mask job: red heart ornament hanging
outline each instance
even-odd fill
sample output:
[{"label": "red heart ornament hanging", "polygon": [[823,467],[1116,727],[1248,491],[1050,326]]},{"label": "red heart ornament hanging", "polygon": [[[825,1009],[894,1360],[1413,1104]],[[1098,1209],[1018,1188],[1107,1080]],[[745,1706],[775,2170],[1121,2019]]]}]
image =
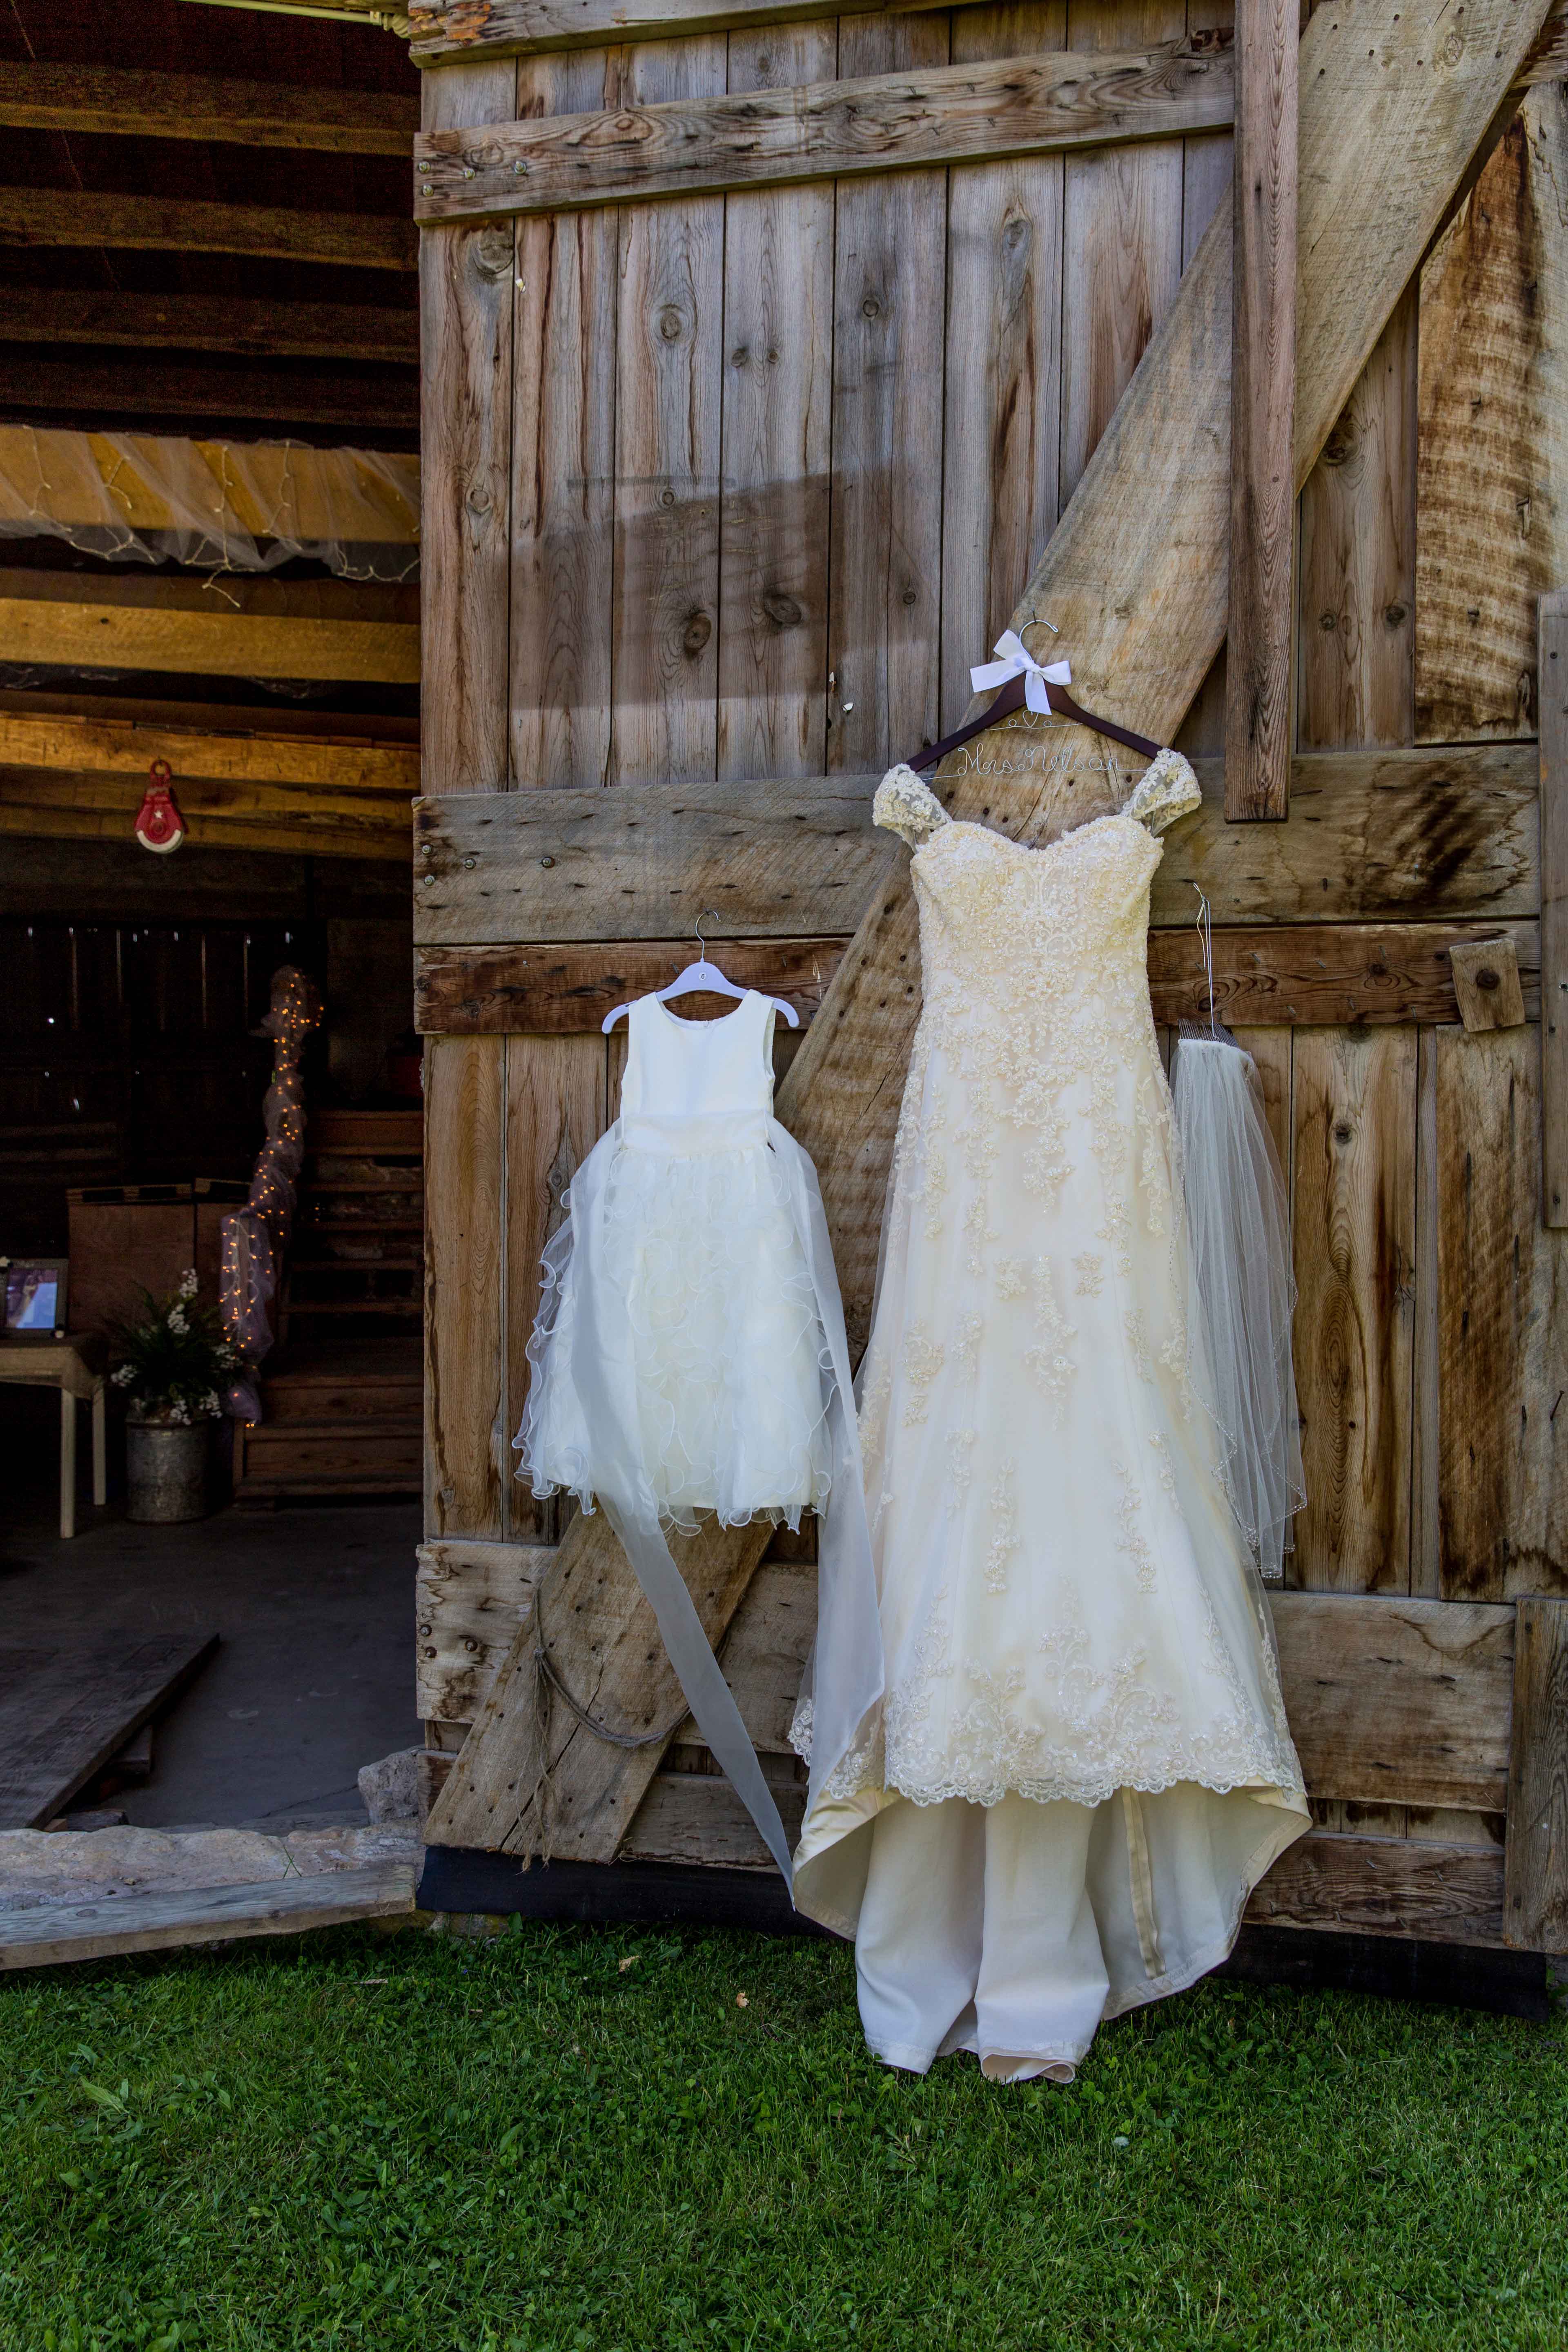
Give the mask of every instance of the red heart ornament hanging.
[{"label": "red heart ornament hanging", "polygon": [[143,847],[157,854],[167,854],[179,848],[186,835],[187,825],[174,794],[171,766],[164,759],[156,759],[151,763],[150,782],[135,821],[134,833]]}]

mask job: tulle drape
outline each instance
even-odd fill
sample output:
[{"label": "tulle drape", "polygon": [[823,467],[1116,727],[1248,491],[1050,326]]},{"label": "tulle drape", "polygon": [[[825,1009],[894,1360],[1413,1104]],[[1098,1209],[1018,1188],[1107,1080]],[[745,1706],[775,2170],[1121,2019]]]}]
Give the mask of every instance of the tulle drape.
[{"label": "tulle drape", "polygon": [[1225,1032],[1183,1034],[1172,1055],[1171,1085],[1181,1149],[1202,1384],[1221,1433],[1226,1489],[1258,1572],[1267,1582],[1280,1582],[1293,1514],[1306,1500],[1291,1349],[1294,1298],[1288,1204],[1283,1178],[1262,1109],[1260,1080],[1253,1059]]}]

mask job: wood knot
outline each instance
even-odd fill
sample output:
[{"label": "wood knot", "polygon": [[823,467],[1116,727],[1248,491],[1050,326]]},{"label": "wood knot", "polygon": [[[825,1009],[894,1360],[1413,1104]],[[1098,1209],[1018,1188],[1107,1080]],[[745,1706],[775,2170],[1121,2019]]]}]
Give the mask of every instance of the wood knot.
[{"label": "wood knot", "polygon": [[691,614],[686,622],[681,637],[682,649],[688,658],[694,659],[704,650],[712,635],[712,622],[706,613],[699,611]]}]

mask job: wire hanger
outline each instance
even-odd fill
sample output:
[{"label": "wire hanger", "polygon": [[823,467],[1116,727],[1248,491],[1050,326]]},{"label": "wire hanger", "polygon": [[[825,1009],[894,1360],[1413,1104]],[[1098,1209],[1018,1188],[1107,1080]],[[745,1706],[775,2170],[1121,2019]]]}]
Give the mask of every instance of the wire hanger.
[{"label": "wire hanger", "polygon": [[[982,715],[910,760],[907,764],[917,771],[933,766],[952,751],[1025,706],[1041,716],[1055,711],[1152,760],[1157,757],[1163,746],[1083,709],[1065,689],[1070,682],[1070,667],[1067,660],[1044,667],[1030,655],[1016,633],[1008,629],[995,644],[996,661],[971,668],[972,689],[977,693],[998,684],[1002,691]],[[1041,625],[1058,634],[1054,625],[1046,620]]]},{"label": "wire hanger", "polygon": [[[700,956],[685,967],[669,984],[653,993],[661,1003],[691,992],[710,992],[739,1000],[754,992],[736,986],[708,957],[700,924],[702,919],[721,920],[717,909],[706,909],[694,929]],[[767,999],[791,1027],[799,1027],[799,1013],[792,1003],[776,996]],[[608,1034],[618,1020],[631,1010],[630,1000],[614,1008],[602,1022],[602,1034]]]}]

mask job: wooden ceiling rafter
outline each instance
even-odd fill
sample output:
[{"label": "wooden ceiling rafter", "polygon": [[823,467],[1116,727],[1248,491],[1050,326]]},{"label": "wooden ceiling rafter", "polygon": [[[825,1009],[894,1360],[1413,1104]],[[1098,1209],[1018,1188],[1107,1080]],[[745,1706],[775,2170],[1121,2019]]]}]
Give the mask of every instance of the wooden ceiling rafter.
[{"label": "wooden ceiling rafter", "polygon": [[0,128],[24,128],[99,135],[122,135],[357,155],[406,156],[418,124],[418,100],[395,92],[363,91],[99,66],[26,62],[7,63],[0,81]]},{"label": "wooden ceiling rafter", "polygon": [[213,296],[21,287],[7,289],[0,305],[0,341],[237,353],[258,358],[334,359],[416,366],[419,358],[417,312],[377,305],[261,299]]}]

